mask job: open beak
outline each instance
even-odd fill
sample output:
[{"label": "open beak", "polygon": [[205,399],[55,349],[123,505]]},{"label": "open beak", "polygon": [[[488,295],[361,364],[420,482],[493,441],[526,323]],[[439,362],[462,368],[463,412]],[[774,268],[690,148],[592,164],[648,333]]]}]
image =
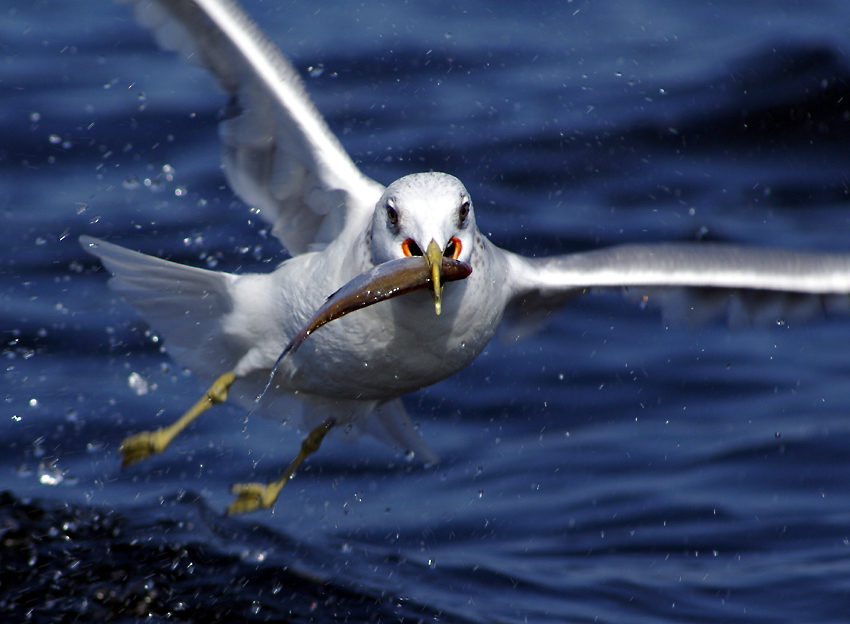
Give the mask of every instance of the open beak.
[{"label": "open beak", "polygon": [[441,295],[442,291],[441,276],[441,266],[443,257],[443,253],[436,241],[432,239],[427,248],[425,257],[431,272],[431,292],[435,307],[436,314],[440,316],[441,310]]}]

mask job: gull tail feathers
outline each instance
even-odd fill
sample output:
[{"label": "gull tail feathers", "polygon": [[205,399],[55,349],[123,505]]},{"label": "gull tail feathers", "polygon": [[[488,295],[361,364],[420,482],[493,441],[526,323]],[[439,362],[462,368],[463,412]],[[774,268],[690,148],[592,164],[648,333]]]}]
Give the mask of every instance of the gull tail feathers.
[{"label": "gull tail feathers", "polygon": [[400,398],[380,404],[376,409],[374,416],[366,420],[364,429],[366,433],[387,444],[413,453],[413,458],[420,463],[435,464],[439,462],[439,458],[428,446],[411,421]]},{"label": "gull tail feathers", "polygon": [[101,259],[104,267],[114,275],[109,281],[110,287],[133,306],[165,341],[169,354],[182,365],[192,370],[194,374],[205,381],[215,379],[223,371],[233,369],[240,354],[227,348],[227,341],[223,333],[223,317],[232,310],[231,287],[236,278],[232,275],[186,266],[143,254],[88,236],[81,236],[80,241],[85,250]]}]

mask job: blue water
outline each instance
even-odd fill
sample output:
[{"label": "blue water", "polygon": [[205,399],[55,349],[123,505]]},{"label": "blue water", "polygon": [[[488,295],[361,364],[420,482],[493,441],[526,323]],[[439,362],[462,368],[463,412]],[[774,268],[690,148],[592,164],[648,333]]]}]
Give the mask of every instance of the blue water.
[{"label": "blue water", "polygon": [[[578,298],[539,333],[518,344],[494,342],[474,364],[451,379],[408,397],[405,403],[443,463],[423,469],[369,439],[352,446],[330,439],[283,492],[274,512],[224,518],[231,482],[274,477],[299,447],[299,433],[224,405],[197,422],[166,454],[122,472],[115,451],[126,434],[169,422],[205,390],[169,359],[163,346],[130,307],[110,294],[103,269],[76,242],[85,233],[183,262],[230,271],[266,271],[287,257],[265,227],[229,192],[219,168],[216,120],[225,100],[204,72],[158,50],[125,8],[103,1],[9,0],[0,21],[0,336],[3,362],[0,419],[0,612],[7,621],[117,621],[842,622],[850,604],[850,319],[825,317],[797,323],[765,313],[763,322],[732,328],[719,321],[689,329],[607,293]],[[245,6],[302,71],[318,106],[365,172],[384,183],[409,172],[439,168],[463,179],[473,195],[480,227],[500,245],[532,256],[626,242],[701,239],[811,249],[847,250],[850,237],[850,5],[843,0],[671,2],[645,0],[544,3],[395,3],[354,5],[252,1]]]}]

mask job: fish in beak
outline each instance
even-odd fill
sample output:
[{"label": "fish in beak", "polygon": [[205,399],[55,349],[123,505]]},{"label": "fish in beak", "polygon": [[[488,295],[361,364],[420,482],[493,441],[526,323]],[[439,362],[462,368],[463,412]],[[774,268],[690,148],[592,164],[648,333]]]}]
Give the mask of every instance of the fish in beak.
[{"label": "fish in beak", "polygon": [[473,271],[469,264],[450,258],[443,257],[437,244],[432,240],[425,257],[417,256],[401,258],[384,263],[356,277],[330,296],[313,317],[292,340],[281,355],[281,359],[289,352],[293,351],[312,333],[323,325],[349,313],[416,290],[431,289],[437,311],[439,315],[442,283],[466,279]]}]

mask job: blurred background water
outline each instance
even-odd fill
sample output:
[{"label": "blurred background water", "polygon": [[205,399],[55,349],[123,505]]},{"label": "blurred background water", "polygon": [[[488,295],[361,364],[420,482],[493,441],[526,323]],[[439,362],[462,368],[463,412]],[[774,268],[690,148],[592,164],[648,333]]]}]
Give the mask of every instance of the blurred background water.
[{"label": "blurred background water", "polygon": [[[222,516],[232,482],[273,477],[294,456],[301,434],[220,405],[162,455],[122,473],[115,452],[125,435],[170,421],[205,390],[169,359],[163,345],[131,308],[110,294],[102,268],[76,242],[85,233],[182,262],[228,271],[267,271],[287,256],[226,185],[219,168],[216,122],[225,100],[205,73],[158,49],[125,8],[105,1],[8,0],[0,23],[0,335],[3,363],[0,423],[0,612],[7,621],[117,621],[790,622],[846,622],[850,593],[850,386],[847,381],[850,321],[843,317],[794,322],[767,309],[758,322],[731,329],[719,321],[688,329],[610,294],[581,297],[552,319],[544,331],[516,344],[494,342],[468,370],[405,401],[442,463],[423,469],[369,439],[350,446],[330,439],[284,491],[274,511],[231,519]],[[847,250],[850,237],[850,121],[849,4],[841,0],[672,2],[656,1],[307,3],[250,0],[244,6],[300,69],[320,110],[363,170],[384,184],[407,173],[436,168],[460,176],[473,194],[479,225],[498,244],[529,255],[545,255],[633,241],[714,240],[805,249]]]}]

